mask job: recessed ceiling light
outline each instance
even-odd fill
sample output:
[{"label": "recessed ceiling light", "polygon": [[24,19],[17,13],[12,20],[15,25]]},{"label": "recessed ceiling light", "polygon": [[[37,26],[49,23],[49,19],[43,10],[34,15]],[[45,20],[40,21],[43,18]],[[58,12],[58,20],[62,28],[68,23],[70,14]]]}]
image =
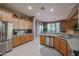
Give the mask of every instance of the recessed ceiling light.
[{"label": "recessed ceiling light", "polygon": [[30,6],[28,6],[28,9],[31,10],[33,8]]},{"label": "recessed ceiling light", "polygon": [[53,9],[50,9],[51,12],[53,12]]},{"label": "recessed ceiling light", "polygon": [[41,13],[37,13],[38,17],[40,14]]}]

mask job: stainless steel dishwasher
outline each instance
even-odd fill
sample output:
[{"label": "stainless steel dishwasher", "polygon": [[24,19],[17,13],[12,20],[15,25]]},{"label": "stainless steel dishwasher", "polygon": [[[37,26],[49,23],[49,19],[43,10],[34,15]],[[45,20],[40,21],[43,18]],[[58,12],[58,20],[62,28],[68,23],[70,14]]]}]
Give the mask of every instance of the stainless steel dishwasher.
[{"label": "stainless steel dishwasher", "polygon": [[53,37],[49,36],[46,36],[46,45],[52,47],[53,47]]}]

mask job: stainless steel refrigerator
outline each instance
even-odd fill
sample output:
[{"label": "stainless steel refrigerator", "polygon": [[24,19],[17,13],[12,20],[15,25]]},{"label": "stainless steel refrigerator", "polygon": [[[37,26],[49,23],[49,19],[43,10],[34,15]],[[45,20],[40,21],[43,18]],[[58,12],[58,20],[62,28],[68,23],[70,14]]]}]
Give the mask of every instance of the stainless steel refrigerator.
[{"label": "stainless steel refrigerator", "polygon": [[12,44],[12,40],[13,28],[13,23],[9,22],[6,22],[0,21],[0,55],[2,55],[9,51],[11,51],[13,47]]}]

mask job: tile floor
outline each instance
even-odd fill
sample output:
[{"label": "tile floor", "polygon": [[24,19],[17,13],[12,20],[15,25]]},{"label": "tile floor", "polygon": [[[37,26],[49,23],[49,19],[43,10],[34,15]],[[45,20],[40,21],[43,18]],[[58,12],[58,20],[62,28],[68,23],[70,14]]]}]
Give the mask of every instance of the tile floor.
[{"label": "tile floor", "polygon": [[53,48],[48,47],[44,46],[41,46],[38,40],[34,40],[34,41],[29,42],[15,48],[14,47],[12,51],[7,53],[4,55],[2,56],[62,56],[58,51]]}]

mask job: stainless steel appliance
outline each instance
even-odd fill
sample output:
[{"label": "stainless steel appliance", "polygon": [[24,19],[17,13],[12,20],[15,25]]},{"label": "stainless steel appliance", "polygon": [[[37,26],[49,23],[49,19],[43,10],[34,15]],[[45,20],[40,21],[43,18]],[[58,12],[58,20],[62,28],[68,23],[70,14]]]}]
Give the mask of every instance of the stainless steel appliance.
[{"label": "stainless steel appliance", "polygon": [[0,55],[4,54],[9,51],[12,50],[12,40],[13,28],[13,23],[0,21]]},{"label": "stainless steel appliance", "polygon": [[52,47],[53,47],[53,37],[47,36],[46,37],[46,45]]}]

